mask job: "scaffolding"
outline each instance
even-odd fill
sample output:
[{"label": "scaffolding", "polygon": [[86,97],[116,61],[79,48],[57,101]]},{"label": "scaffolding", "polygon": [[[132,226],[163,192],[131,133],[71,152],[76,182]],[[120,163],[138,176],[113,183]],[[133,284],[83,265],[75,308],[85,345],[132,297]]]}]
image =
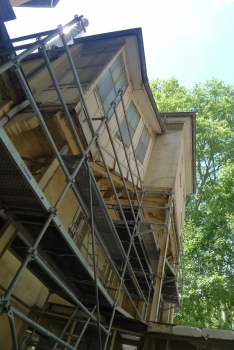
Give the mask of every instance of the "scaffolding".
[{"label": "scaffolding", "polygon": [[[181,248],[178,242],[175,224],[172,191],[163,191],[147,192],[143,184],[128,123],[122,90],[118,90],[118,95],[111,104],[108,112],[103,114],[98,127],[94,128],[94,120],[90,116],[88,108],[69,48],[64,37],[63,30],[68,27],[77,23],[82,23],[82,17],[75,16],[74,20],[65,26],[54,30],[21,37],[20,40],[37,39],[33,44],[21,44],[18,49],[23,51],[17,55],[12,53],[12,48],[6,49],[2,53],[11,53],[10,59],[0,65],[0,74],[11,68],[17,77],[31,108],[36,116],[53,153],[66,177],[66,183],[55,205],[52,207],[2,127],[0,125],[0,184],[1,208],[18,229],[17,244],[27,247],[26,255],[16,246],[15,250],[22,261],[20,268],[0,299],[0,313],[6,313],[8,317],[14,350],[19,349],[15,327],[15,317],[34,329],[24,349],[32,343],[35,331],[53,340],[53,349],[77,349],[85,331],[90,324],[96,325],[98,332],[98,344],[100,350],[113,349],[116,333],[113,323],[117,313],[123,313],[117,303],[123,290],[136,313],[139,322],[146,324],[149,305],[153,304],[154,321],[158,321],[162,300],[180,305],[176,283],[179,267],[179,261]],[[79,155],[65,155],[57,148],[21,69],[21,61],[35,50],[39,50],[52,81],[68,124],[79,151]],[[62,94],[56,77],[46,51],[46,43],[52,40],[56,35],[59,35],[80,96],[80,100],[85,116],[84,122],[88,124],[93,137],[85,149],[75,129],[71,114]],[[41,311],[37,313],[37,320],[34,321],[12,306],[10,302],[15,286],[26,268],[43,272],[43,283],[49,288],[49,294]],[[86,252],[92,261],[92,269],[74,244],[78,238],[79,228],[74,227],[72,238],[58,218],[58,212],[61,202],[71,187],[81,207],[83,219],[89,226],[91,250]],[[38,324],[44,312],[51,292],[57,294],[75,306],[59,337]],[[82,277],[89,285],[92,292],[92,300],[90,304],[84,296],[85,291],[73,270],[67,278],[68,268],[60,258],[55,259],[57,270],[51,267],[40,251],[40,247],[48,250],[53,249],[53,243],[48,232],[55,234],[59,244],[64,246],[65,255],[70,256],[70,264],[78,264],[83,267]],[[106,204],[104,200],[90,165],[89,153],[94,144],[98,149],[116,204]],[[119,197],[99,139],[100,132],[103,128],[107,130],[118,168],[127,204],[123,205]],[[143,199],[153,195],[165,196],[168,205],[157,209],[166,211],[166,223],[145,222],[143,211],[146,206]],[[120,281],[113,300],[105,291],[106,282],[97,267],[97,242],[104,253],[111,268]],[[109,125],[110,118],[116,119],[133,188],[130,190],[124,175]],[[137,174],[137,181],[124,143],[117,112],[117,99],[122,104]],[[165,256],[171,229],[177,250],[177,262],[171,265]],[[84,323],[79,335],[74,335],[71,325],[75,318],[78,310],[82,310],[86,315],[87,319]],[[105,303],[110,313],[108,323],[101,320],[101,309]],[[164,249],[159,250],[156,232],[163,229]],[[140,300],[146,305],[142,316],[133,300]],[[119,211],[119,220],[111,220],[108,209]],[[133,253],[137,268],[132,266]],[[133,196],[137,202],[137,206],[132,204]],[[62,340],[65,334],[67,341]],[[29,239],[28,232],[33,240]],[[13,39],[10,43],[18,41]]]}]

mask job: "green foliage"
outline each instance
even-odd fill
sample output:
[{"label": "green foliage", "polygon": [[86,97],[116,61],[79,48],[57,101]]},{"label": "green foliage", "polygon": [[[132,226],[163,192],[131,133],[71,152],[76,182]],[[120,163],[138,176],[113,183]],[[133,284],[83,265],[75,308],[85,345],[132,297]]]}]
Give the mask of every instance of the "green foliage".
[{"label": "green foliage", "polygon": [[184,285],[183,306],[176,314],[175,322],[184,325],[207,327],[232,328],[232,323],[234,319],[234,206],[234,191],[233,187],[234,171],[234,166],[231,162],[234,154],[234,86],[227,86],[222,82],[215,79],[208,80],[203,84],[197,84],[191,89],[187,89],[179,84],[176,78],[168,80],[152,80],[151,87],[160,112],[196,111],[196,146],[197,180],[196,194],[190,196],[187,200],[186,219],[183,238],[184,244],[184,263],[186,270]]}]

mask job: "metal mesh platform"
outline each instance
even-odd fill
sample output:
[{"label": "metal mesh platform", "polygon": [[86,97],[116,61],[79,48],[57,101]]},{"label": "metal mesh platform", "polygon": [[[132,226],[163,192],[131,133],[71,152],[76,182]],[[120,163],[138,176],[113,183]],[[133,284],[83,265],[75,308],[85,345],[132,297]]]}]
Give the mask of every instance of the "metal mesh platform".
[{"label": "metal mesh platform", "polygon": [[[124,256],[121,249],[113,223],[106,208],[106,206],[97,186],[95,179],[91,176],[92,202],[93,217],[96,230],[97,230],[102,238],[104,243],[110,254],[113,259],[123,259]],[[88,212],[90,213],[90,209],[89,173],[88,164],[87,166],[84,161],[76,177],[75,185],[80,194]],[[80,158],[79,156],[65,155],[63,159],[70,173],[72,173]]]},{"label": "metal mesh platform", "polygon": [[162,288],[162,292],[163,300],[167,302],[170,302],[175,304],[180,305],[180,301],[179,296],[177,285],[177,279],[175,274],[168,260],[166,260],[165,263],[165,274],[163,283]]},{"label": "metal mesh platform", "polygon": [[43,208],[41,204],[37,198],[29,185],[27,180],[23,177],[21,171],[29,181],[32,179],[32,176],[25,165],[23,161],[19,162],[18,167],[16,167],[15,163],[12,157],[11,157],[2,140],[0,140],[0,207],[5,209],[8,208],[14,208],[33,209],[42,210]]},{"label": "metal mesh platform", "polygon": [[[153,272],[156,273],[157,271],[159,259],[160,251],[157,244],[153,231],[142,235],[141,237],[145,248],[146,253],[150,262]],[[152,228],[150,224],[145,223],[141,223],[140,226],[140,232],[148,231],[152,230]]]},{"label": "metal mesh platform", "polygon": [[[44,224],[50,213],[51,206],[47,199],[41,190],[4,130],[0,126],[0,209],[3,209],[8,217],[17,227],[21,234],[16,236],[12,244],[11,251],[19,260],[23,260],[28,247],[38,236]],[[95,302],[94,276],[88,264],[58,218],[54,217],[45,232],[38,246],[38,255],[51,266],[53,270],[68,287],[77,295],[84,294]],[[27,268],[48,288],[66,300],[72,302],[69,298],[43,270],[37,265],[35,261],[31,261]],[[99,281],[99,294],[100,302],[109,307],[112,303],[111,299]],[[66,254],[66,259],[62,259],[63,254]],[[87,281],[86,285],[83,281]]]}]

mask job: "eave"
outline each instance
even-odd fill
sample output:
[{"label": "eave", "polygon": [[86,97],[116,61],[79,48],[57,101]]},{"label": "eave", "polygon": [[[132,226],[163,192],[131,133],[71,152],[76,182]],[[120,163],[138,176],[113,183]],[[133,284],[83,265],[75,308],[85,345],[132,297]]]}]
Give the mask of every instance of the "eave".
[{"label": "eave", "polygon": [[161,116],[159,112],[150,88],[147,73],[143,41],[142,30],[141,28],[135,28],[126,30],[118,31],[95,35],[79,38],[74,40],[74,43],[77,44],[82,43],[82,44],[94,42],[111,40],[118,39],[125,39],[126,48],[128,59],[130,63],[129,68],[131,78],[135,92],[138,98],[143,105],[148,117],[155,132],[155,133],[160,134],[164,132],[165,128]]},{"label": "eave", "polygon": [[191,122],[189,126],[188,127],[188,132],[185,132],[185,144],[189,146],[187,147],[186,148],[186,164],[187,174],[190,178],[190,186],[191,190],[186,193],[189,194],[194,194],[196,191],[196,113],[194,112],[163,112],[165,113],[160,113],[161,117],[165,118],[167,124],[181,123],[185,123],[186,119],[190,118]]}]

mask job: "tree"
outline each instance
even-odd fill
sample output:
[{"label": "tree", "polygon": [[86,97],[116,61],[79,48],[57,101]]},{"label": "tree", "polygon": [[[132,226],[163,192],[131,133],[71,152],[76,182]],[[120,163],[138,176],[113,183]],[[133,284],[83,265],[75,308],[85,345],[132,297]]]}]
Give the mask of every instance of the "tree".
[{"label": "tree", "polygon": [[188,198],[187,202],[186,215],[183,239],[184,245],[184,263],[186,270],[184,282],[183,307],[176,312],[175,322],[179,324],[206,327],[232,328],[232,324],[234,317],[234,225],[234,191],[233,187],[234,171],[234,166],[231,162],[234,154],[234,86],[227,86],[221,81],[214,79],[209,80],[202,84],[197,84],[191,89],[187,89],[179,84],[176,78],[166,80],[152,80],[151,88],[160,112],[196,111],[196,123],[197,127],[196,146],[197,182],[196,193]]}]

